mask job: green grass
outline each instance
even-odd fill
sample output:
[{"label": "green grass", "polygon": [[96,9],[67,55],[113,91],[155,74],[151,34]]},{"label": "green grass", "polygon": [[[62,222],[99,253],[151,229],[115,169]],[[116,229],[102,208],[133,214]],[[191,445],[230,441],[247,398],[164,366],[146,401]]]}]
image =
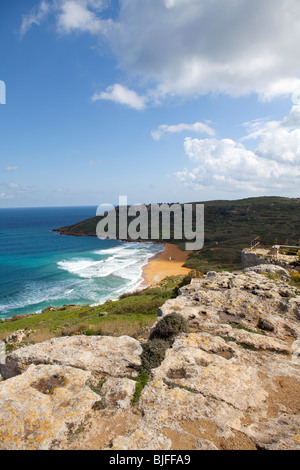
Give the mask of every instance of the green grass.
[{"label": "green grass", "polygon": [[149,374],[144,370],[142,370],[136,379],[136,387],[135,392],[133,396],[131,401],[132,405],[136,405],[138,402],[140,398],[142,392],[144,388],[147,384],[149,380]]},{"label": "green grass", "polygon": [[262,332],[251,329],[248,328],[241,324],[236,324],[238,325],[232,325],[230,326],[234,329],[244,330],[248,332],[253,334],[264,335],[264,333],[262,333]]},{"label": "green grass", "polygon": [[[136,337],[148,337],[149,329],[157,319],[157,309],[168,299],[176,296],[178,286],[182,283],[183,276],[176,276],[167,278],[156,287],[134,293],[116,301],[109,301],[99,306],[94,307],[88,306],[77,306],[71,305],[58,308],[48,307],[42,313],[17,317],[0,323],[0,340],[17,330],[27,328],[34,331],[28,338],[28,343],[42,341],[56,336],[82,334],[90,335],[95,334],[118,336],[125,335]],[[98,316],[106,312],[106,316]]]}]

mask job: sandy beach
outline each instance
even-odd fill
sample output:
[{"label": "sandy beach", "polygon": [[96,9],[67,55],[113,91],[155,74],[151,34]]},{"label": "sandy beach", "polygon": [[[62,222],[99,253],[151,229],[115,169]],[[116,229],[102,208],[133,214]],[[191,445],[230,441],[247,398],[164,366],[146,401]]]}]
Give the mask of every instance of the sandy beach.
[{"label": "sandy beach", "polygon": [[160,253],[151,259],[148,264],[144,267],[143,272],[143,276],[147,284],[152,286],[156,284],[168,276],[181,275],[185,275],[189,273],[190,269],[183,267],[183,265],[188,256],[191,251],[181,251],[177,246],[172,244],[166,243],[165,246],[164,251]]}]

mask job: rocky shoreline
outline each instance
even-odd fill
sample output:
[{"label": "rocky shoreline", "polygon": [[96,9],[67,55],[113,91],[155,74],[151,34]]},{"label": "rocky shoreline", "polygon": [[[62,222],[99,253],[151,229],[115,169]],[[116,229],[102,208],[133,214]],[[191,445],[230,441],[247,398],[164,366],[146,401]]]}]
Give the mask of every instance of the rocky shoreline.
[{"label": "rocky shoreline", "polygon": [[8,355],[0,373],[7,379],[0,383],[0,449],[118,449],[122,450],[263,449],[275,450],[300,449],[300,343],[300,292],[283,280],[272,280],[260,273],[248,272],[243,274],[221,273],[209,273],[206,278],[196,279],[181,289],[177,298],[169,300],[159,309],[154,331],[163,319],[180,315],[187,323],[190,331],[180,333],[168,347],[159,365],[150,370],[148,383],[142,389],[136,405],[132,401],[139,379],[144,343],[129,337],[79,336],[59,338],[19,349]]}]

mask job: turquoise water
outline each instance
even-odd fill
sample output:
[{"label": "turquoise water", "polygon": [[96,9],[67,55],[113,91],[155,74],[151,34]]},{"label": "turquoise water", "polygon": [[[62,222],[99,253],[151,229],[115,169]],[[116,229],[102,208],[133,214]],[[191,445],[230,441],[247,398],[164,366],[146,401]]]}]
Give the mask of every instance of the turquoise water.
[{"label": "turquoise water", "polygon": [[103,302],[109,298],[114,298],[125,292],[136,289],[141,283],[142,268],[150,257],[162,249],[162,246],[150,243],[129,243],[116,240],[100,240],[95,237],[83,237],[63,236],[51,230],[55,228],[72,224],[96,215],[96,207],[61,207],[57,208],[40,208],[0,209],[0,319],[17,315],[37,312],[50,305],[59,306],[66,304],[86,304],[95,305]]}]

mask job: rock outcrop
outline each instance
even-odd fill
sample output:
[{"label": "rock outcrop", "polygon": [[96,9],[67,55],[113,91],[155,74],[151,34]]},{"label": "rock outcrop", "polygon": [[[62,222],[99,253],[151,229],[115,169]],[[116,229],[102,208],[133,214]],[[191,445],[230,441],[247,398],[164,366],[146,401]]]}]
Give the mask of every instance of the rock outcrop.
[{"label": "rock outcrop", "polygon": [[93,405],[99,400],[99,396],[91,390],[87,384],[96,382],[91,373],[70,367],[60,366],[41,365],[37,366],[32,365],[22,374],[0,384],[0,402],[1,406],[0,417],[0,450],[43,450],[60,448],[61,442],[65,441],[70,432],[83,424]]},{"label": "rock outcrop", "polygon": [[22,330],[18,330],[13,333],[5,338],[5,343],[8,344],[18,344],[22,342],[27,339],[27,338],[30,334],[32,331],[31,329],[26,328]]},{"label": "rock outcrop", "polygon": [[274,275],[278,275],[288,279],[290,278],[290,274],[288,270],[281,267],[277,265],[269,264],[260,264],[262,265],[254,266],[245,269],[246,272],[253,271],[257,273],[264,273]]},{"label": "rock outcrop", "polygon": [[274,246],[271,250],[266,249],[248,250],[246,249],[242,250],[241,261],[242,259],[242,270],[249,268],[261,265],[267,265],[280,266],[286,269],[294,269],[295,265],[293,263],[297,262],[297,256],[285,255],[279,254],[278,247]]},{"label": "rock outcrop", "polygon": [[118,338],[103,336],[93,336],[75,335],[77,336],[55,338],[45,342],[19,349],[7,356],[5,365],[1,367],[0,372],[5,379],[12,377],[23,372],[27,368],[29,364],[56,364],[69,366],[90,371],[99,376],[103,376],[124,377],[137,375],[137,370],[141,363],[140,357],[142,350],[140,343],[136,340],[127,336],[118,337]]},{"label": "rock outcrop", "polygon": [[0,448],[34,449],[39,448],[136,450],[244,449],[300,449],[300,307],[300,297],[297,289],[280,280],[273,281],[255,271],[242,274],[213,273],[182,288],[178,297],[168,301],[159,309],[157,322],[167,315],[180,314],[187,320],[190,331],[177,336],[159,366],[151,371],[149,381],[142,391],[137,405],[133,406],[131,401],[135,390],[135,376],[141,361],[142,346],[132,338],[73,337],[57,339],[17,350],[6,358],[6,376],[13,377],[0,383]]}]

